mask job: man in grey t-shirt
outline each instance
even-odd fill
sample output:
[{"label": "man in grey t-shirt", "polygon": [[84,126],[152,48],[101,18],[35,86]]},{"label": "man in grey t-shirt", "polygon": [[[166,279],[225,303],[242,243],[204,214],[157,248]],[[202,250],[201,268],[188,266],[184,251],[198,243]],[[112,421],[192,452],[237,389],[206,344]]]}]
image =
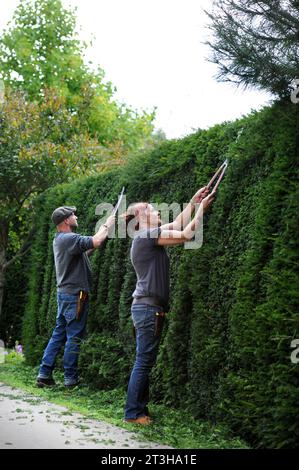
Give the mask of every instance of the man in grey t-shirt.
[{"label": "man in grey t-shirt", "polygon": [[[202,219],[203,214],[214,200],[214,194],[208,195],[209,187],[203,187],[196,192],[187,206],[176,218],[172,223],[162,224],[159,213],[151,204],[143,202],[132,205],[123,216],[127,222],[134,219],[135,231],[131,249],[131,260],[136,273],[137,279],[136,287],[133,293],[134,298],[131,309],[133,323],[136,335],[136,357],[129,381],[125,409],[125,421],[140,425],[149,425],[153,421],[149,416],[148,404],[149,400],[149,374],[156,360],[163,325],[169,299],[169,262],[165,247],[180,245],[191,240]],[[195,213],[196,203],[199,205]],[[194,212],[193,220],[191,216]]]},{"label": "man in grey t-shirt", "polygon": [[65,345],[63,362],[64,366],[64,382],[66,387],[73,387],[79,383],[78,370],[78,360],[80,344],[85,331],[88,312],[88,297],[91,287],[91,268],[88,256],[93,250],[101,245],[108,235],[108,231],[115,221],[115,216],[110,216],[94,236],[83,236],[74,232],[78,225],[75,207],[63,206],[53,210],[52,219],[57,228],[57,232],[53,241],[53,247],[57,284],[57,297],[58,309],[55,328],[43,356],[37,380],[37,386],[42,387],[55,385],[52,375],[56,358],[62,346]]},{"label": "man in grey t-shirt", "polygon": [[[166,312],[168,310],[169,298],[169,259],[165,248],[157,245],[157,240],[161,232],[161,227],[146,229],[140,230],[136,233],[131,247],[130,254],[131,261],[136,273],[137,277],[136,287],[132,295],[133,299],[151,298],[156,299],[157,305],[161,305]],[[152,301],[154,305],[155,300]]]}]

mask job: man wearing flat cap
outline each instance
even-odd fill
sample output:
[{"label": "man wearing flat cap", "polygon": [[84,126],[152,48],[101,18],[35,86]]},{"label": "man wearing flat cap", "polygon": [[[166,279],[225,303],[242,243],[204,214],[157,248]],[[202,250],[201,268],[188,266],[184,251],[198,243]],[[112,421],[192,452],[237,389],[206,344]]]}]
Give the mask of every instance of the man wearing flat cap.
[{"label": "man wearing flat cap", "polygon": [[64,383],[66,387],[71,388],[79,384],[78,367],[78,360],[80,345],[85,331],[88,312],[88,298],[91,286],[91,268],[88,255],[95,248],[99,247],[107,237],[109,229],[115,222],[115,216],[111,215],[94,236],[83,236],[74,232],[77,227],[76,207],[64,206],[56,208],[52,215],[52,220],[58,229],[53,242],[53,246],[57,285],[57,298],[58,308],[55,327],[50,340],[44,352],[36,383],[38,387],[44,387],[56,385],[52,376],[56,358],[62,346],[64,345],[64,356],[63,360],[64,370]]}]

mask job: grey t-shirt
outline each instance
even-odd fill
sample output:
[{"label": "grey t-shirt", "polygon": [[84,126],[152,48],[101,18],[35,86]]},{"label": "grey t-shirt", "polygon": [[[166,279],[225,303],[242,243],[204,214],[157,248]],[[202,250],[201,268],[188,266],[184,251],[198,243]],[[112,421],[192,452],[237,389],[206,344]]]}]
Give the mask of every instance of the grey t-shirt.
[{"label": "grey t-shirt", "polygon": [[93,248],[93,241],[91,236],[83,236],[79,234],[73,233],[57,232],[53,241],[53,246],[57,284],[57,291],[66,293],[75,294],[81,290],[89,292],[91,288],[91,268],[88,256],[85,252],[86,251]]},{"label": "grey t-shirt", "polygon": [[132,243],[130,255],[131,255],[131,260],[137,276],[137,281],[135,290],[132,295],[135,299],[143,296],[156,297],[160,300],[165,308],[168,308],[169,298],[169,260],[165,247],[157,245],[157,240],[162,230],[158,227],[153,229],[146,229],[136,232]]}]

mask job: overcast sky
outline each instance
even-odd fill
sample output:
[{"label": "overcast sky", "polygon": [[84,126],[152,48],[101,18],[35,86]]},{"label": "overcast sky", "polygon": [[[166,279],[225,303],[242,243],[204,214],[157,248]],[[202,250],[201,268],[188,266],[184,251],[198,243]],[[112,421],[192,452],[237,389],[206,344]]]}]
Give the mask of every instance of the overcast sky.
[{"label": "overcast sky", "polygon": [[[93,39],[93,43],[88,51],[86,59],[98,64],[105,70],[107,80],[111,81],[117,88],[116,98],[136,109],[145,109],[149,111],[157,106],[156,128],[162,128],[168,138],[182,137],[200,128],[207,128],[214,124],[240,117],[253,109],[257,109],[270,102],[270,95],[255,90],[241,91],[231,84],[217,82],[215,76],[217,69],[215,65],[208,62],[209,49],[202,44],[208,33],[205,27],[207,20],[202,8],[211,9],[212,0],[62,0],[65,6],[77,6],[78,25],[81,26],[80,37],[85,40]],[[19,0],[1,0],[0,30],[6,27],[7,22],[11,19]]]}]

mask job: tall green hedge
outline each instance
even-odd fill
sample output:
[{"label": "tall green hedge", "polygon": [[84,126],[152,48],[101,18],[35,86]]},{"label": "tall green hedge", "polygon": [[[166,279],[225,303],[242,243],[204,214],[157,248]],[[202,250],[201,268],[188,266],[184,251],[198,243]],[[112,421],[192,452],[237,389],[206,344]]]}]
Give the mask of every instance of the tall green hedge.
[{"label": "tall green hedge", "polygon": [[[236,121],[222,124],[179,140],[167,141],[154,151],[132,158],[124,168],[52,189],[43,194],[36,203],[38,225],[28,269],[28,293],[23,325],[23,337],[28,362],[38,364],[55,322],[56,310],[55,276],[53,266],[52,241],[54,230],[50,223],[50,214],[59,204],[75,204],[78,208],[80,233],[93,235],[96,219],[94,214],[95,206],[102,201],[114,202],[122,185],[126,185],[128,202],[147,200],[154,202],[187,202],[197,188],[205,184],[226,155],[231,162],[212,209],[205,217],[203,246],[197,250],[185,250],[181,247],[169,248],[171,264],[171,309],[164,332],[157,365],[152,374],[152,397],[169,405],[188,409],[195,417],[227,422],[231,429],[258,447],[299,447],[299,366],[290,361],[292,339],[299,338],[298,319],[298,236],[299,200],[298,196],[299,108],[292,104],[279,103]],[[94,281],[87,337],[80,356],[82,375],[91,386],[105,388],[126,387],[134,355],[134,346],[130,317],[131,294],[134,288],[135,276],[129,260],[130,239],[107,241],[92,257]]]}]

